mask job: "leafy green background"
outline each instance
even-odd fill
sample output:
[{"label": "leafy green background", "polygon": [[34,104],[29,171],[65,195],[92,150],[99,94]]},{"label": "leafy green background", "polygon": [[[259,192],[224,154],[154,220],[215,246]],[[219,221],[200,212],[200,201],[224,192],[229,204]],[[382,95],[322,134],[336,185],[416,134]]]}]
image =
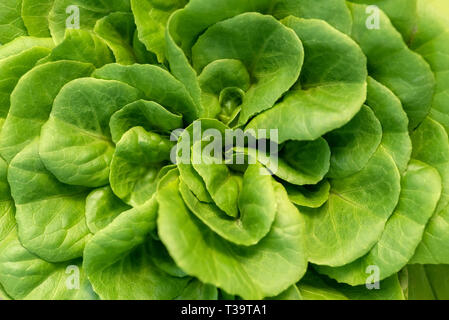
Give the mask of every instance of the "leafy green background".
[{"label": "leafy green background", "polygon": [[[344,299],[449,299],[449,4],[444,0],[65,0],[2,0],[0,12],[0,298],[5,299]],[[251,137],[278,147],[277,155],[254,149],[248,142]],[[245,159],[247,164],[223,163],[210,142],[217,143],[227,159]],[[245,144],[236,148],[221,136],[231,129]],[[67,28],[68,17],[79,12],[80,29]],[[70,289],[71,269],[79,278],[77,289]],[[368,289],[373,283],[372,270],[378,270],[378,289]],[[277,138],[269,129],[279,130]]]}]

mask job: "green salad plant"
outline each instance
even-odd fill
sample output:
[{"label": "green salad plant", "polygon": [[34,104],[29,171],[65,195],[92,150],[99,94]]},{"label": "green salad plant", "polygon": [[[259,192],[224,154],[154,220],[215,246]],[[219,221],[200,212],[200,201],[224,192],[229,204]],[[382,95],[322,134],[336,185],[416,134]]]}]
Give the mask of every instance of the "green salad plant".
[{"label": "green salad plant", "polygon": [[449,299],[449,2],[441,0],[1,0],[0,17],[0,297],[4,299],[306,299]]}]

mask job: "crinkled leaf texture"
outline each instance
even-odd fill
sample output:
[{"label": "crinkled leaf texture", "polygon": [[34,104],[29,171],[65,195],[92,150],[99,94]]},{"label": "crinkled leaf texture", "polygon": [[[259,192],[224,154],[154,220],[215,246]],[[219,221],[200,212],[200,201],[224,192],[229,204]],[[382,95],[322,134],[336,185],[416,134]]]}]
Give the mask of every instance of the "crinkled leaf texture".
[{"label": "crinkled leaf texture", "polygon": [[[224,239],[199,220],[186,206],[179,191],[180,180],[177,172],[173,171],[159,184],[158,201],[160,205],[158,221],[159,235],[177,264],[188,273],[196,276],[201,280],[223,288],[227,292],[238,295],[248,299],[259,299],[265,296],[274,296],[288,288],[289,283],[298,281],[305,272],[307,264],[304,245],[304,222],[295,207],[289,202],[285,191],[278,185],[274,186],[277,197],[277,212],[271,231],[255,245],[246,247],[236,245]],[[265,277],[268,272],[273,276],[269,278]]]},{"label": "crinkled leaf texture", "polygon": [[[448,299],[449,229],[449,3],[443,0],[2,0],[0,7],[0,293],[1,299],[276,299],[280,300],[323,299]],[[268,149],[258,148],[250,142],[267,143]]]}]

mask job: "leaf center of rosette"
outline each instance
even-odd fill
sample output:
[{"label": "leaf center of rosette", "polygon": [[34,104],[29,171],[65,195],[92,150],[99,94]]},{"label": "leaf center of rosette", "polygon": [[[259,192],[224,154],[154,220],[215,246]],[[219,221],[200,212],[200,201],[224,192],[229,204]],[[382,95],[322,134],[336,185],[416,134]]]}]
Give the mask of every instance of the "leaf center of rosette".
[{"label": "leaf center of rosette", "polygon": [[180,174],[179,190],[188,208],[213,231],[225,239],[239,245],[249,246],[257,244],[269,231],[276,215],[277,208],[274,190],[274,180],[267,170],[258,161],[247,161],[251,158],[247,156],[242,164],[233,162],[235,154],[233,148],[228,149],[226,142],[233,131],[217,120],[205,119],[195,122],[182,133],[178,141],[177,164]]},{"label": "leaf center of rosette", "polygon": [[[207,116],[217,118],[223,121],[223,114],[218,111],[218,107],[222,108],[221,99],[222,94],[228,97],[230,92],[234,96],[237,91],[228,88],[235,87],[239,88],[246,93],[236,95],[239,102],[240,112],[234,115],[235,107],[231,112],[235,119],[238,115],[237,124],[244,124],[254,115],[271,108],[280,97],[298,80],[304,57],[302,44],[295,32],[271,16],[253,12],[238,15],[210,26],[204,33],[199,36],[196,42],[192,47],[192,62],[194,70],[200,74],[198,81],[202,90],[202,105]],[[218,92],[220,101],[215,101],[209,96],[216,88],[228,89],[224,92]],[[225,115],[225,118],[229,124],[229,115]]]},{"label": "leaf center of rosette", "polygon": [[224,89],[220,92],[219,101],[220,105],[222,109],[219,115],[220,120],[225,123],[229,123],[233,120],[240,110],[240,106],[242,105],[245,93],[240,88],[234,87],[229,87]]}]

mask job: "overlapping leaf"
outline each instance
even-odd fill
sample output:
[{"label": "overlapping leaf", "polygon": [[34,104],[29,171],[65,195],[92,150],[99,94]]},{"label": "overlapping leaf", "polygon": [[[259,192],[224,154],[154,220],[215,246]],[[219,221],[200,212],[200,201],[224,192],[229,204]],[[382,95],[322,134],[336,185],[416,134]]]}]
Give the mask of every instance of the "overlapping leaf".
[{"label": "overlapping leaf", "polygon": [[[443,0],[110,0],[3,0],[0,11],[0,298],[10,299],[447,299],[448,286],[445,274],[449,259],[449,77],[449,5]],[[373,283],[371,271],[378,271]]]}]

